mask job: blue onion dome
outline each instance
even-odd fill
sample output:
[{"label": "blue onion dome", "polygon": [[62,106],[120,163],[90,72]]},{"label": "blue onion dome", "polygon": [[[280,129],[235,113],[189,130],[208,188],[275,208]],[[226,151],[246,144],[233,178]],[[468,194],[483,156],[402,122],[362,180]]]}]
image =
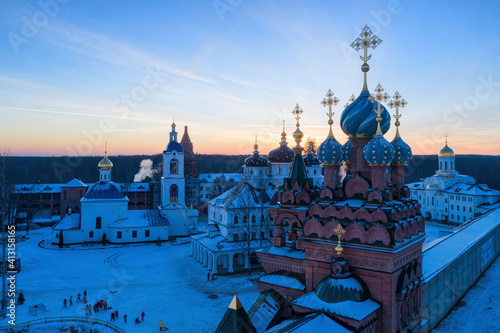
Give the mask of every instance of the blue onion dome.
[{"label": "blue onion dome", "polygon": [[268,161],[276,163],[291,163],[293,160],[295,152],[288,146],[285,130],[283,127],[283,131],[281,135],[281,139],[280,146],[270,151],[267,156]]},{"label": "blue onion dome", "polygon": [[363,150],[364,157],[367,162],[371,165],[377,166],[384,165],[389,165],[393,159],[394,155],[394,150],[392,145],[380,134],[378,134],[371,140],[366,144]]},{"label": "blue onion dome", "polygon": [[254,146],[254,151],[252,155],[245,159],[244,164],[249,167],[268,167],[269,163],[269,161],[265,158],[259,155],[258,146],[256,142]]},{"label": "blue onion dome", "polygon": [[[369,100],[370,94],[367,88],[364,88],[358,98],[346,107],[342,113],[340,121],[341,127],[344,133],[350,137],[373,137],[377,131],[376,115],[373,111],[378,107],[378,102]],[[382,104],[381,109],[383,110],[382,115],[381,129],[384,134],[390,129],[390,114]]]},{"label": "blue onion dome", "polygon": [[320,160],[315,156],[314,149],[314,142],[311,141],[309,144],[309,148],[307,154],[303,159],[306,167],[310,166],[319,165],[321,164]]},{"label": "blue onion dome", "polygon": [[351,161],[351,156],[352,144],[350,140],[348,140],[342,147],[342,160],[344,163],[349,164]]},{"label": "blue onion dome", "polygon": [[328,136],[325,141],[321,143],[318,149],[318,157],[321,162],[326,165],[334,165],[339,164],[342,160],[342,145],[333,137]]},{"label": "blue onion dome", "polygon": [[403,141],[399,135],[398,133],[391,143],[392,146],[394,151],[394,157],[392,161],[392,164],[399,165],[407,165],[410,161],[412,156],[412,152],[410,147],[407,143]]}]

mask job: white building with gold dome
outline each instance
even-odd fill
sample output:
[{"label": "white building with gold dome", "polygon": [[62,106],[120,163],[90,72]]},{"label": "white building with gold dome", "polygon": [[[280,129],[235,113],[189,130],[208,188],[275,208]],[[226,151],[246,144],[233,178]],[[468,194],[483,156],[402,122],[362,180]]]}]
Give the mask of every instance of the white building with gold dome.
[{"label": "white building with gold dome", "polygon": [[169,236],[169,218],[160,214],[160,209],[128,210],[129,199],[117,184],[111,181],[111,174],[113,166],[106,153],[98,165],[100,172],[100,177],[98,182],[90,186],[85,195],[81,200],[81,212],[73,213],[70,209],[58,223],[51,230],[51,243],[63,245],[100,242],[105,243],[129,243],[168,240]]},{"label": "white building with gold dome", "polygon": [[478,206],[495,203],[500,200],[500,191],[489,188],[486,184],[477,184],[475,179],[471,176],[459,174],[456,170],[455,157],[455,153],[447,144],[447,139],[446,144],[440,151],[438,155],[438,169],[433,176],[426,178],[422,181],[408,184],[412,199],[418,200],[421,205],[422,215],[427,220],[457,225],[462,224],[470,220],[483,211]]}]

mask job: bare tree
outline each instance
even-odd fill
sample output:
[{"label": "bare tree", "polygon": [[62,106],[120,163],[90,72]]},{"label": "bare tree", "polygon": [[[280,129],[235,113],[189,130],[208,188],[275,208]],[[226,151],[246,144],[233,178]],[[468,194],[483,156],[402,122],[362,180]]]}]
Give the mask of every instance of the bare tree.
[{"label": "bare tree", "polygon": [[[269,230],[269,216],[267,209],[274,187],[269,184],[261,186],[255,187],[247,183],[242,183],[233,189],[234,203],[233,213],[237,219],[238,230],[242,237],[238,244],[245,252],[246,256],[249,276],[251,272],[252,253],[257,249],[262,248],[267,237],[266,229]],[[264,178],[261,184],[266,184]]]}]

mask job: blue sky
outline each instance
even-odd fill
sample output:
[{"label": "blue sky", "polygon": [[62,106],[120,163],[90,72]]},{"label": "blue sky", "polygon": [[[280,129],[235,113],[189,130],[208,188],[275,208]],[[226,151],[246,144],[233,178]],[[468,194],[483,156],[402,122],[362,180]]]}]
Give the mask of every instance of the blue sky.
[{"label": "blue sky", "polygon": [[[400,133],[416,154],[435,154],[443,145],[446,132],[451,146],[457,154],[500,154],[499,114],[497,110],[500,100],[500,72],[498,64],[500,26],[496,23],[499,4],[495,1],[251,1],[245,0],[189,1],[88,1],[66,0],[17,1],[6,0],[0,18],[0,110],[3,120],[0,124],[0,145],[15,155],[100,155],[107,140],[110,155],[160,153],[166,146],[173,117],[181,136],[186,124],[197,152],[251,154],[255,134],[259,137],[260,150],[263,154],[278,146],[282,119],[286,119],[289,142],[294,128],[292,110],[297,102],[304,111],[301,121],[302,132],[320,142],[328,134],[326,111],[320,103],[329,88],[341,101],[335,108],[334,133],[342,144],[347,137],[339,128],[340,113],[351,94],[358,95],[362,86],[361,59],[349,46],[367,23],[384,42],[372,52],[367,82],[371,92],[379,82],[391,96],[397,89],[409,104],[402,112]],[[386,136],[391,141],[396,129],[392,125]]]}]

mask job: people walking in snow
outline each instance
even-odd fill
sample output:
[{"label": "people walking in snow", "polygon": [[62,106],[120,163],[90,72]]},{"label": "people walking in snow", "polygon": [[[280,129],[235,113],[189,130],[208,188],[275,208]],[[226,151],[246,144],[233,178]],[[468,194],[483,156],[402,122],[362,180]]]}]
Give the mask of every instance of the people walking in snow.
[{"label": "people walking in snow", "polygon": [[81,302],[81,294],[79,293],[77,294],[77,298],[76,302]]},{"label": "people walking in snow", "polygon": [[207,274],[207,281],[210,281],[210,275],[211,277],[210,270]]},{"label": "people walking in snow", "polygon": [[89,313],[89,305],[87,304],[85,308],[86,315],[90,314]]},{"label": "people walking in snow", "polygon": [[94,306],[94,313],[96,313],[100,310],[99,309],[98,303],[95,303]]},{"label": "people walking in snow", "polygon": [[141,323],[141,322],[138,317],[135,319],[135,323]]},{"label": "people walking in snow", "polygon": [[73,305],[72,298],[72,294],[69,299],[69,304],[70,306]]},{"label": "people walking in snow", "polygon": [[124,319],[124,323],[127,323],[127,315],[126,313],[123,317]]},{"label": "people walking in snow", "polygon": [[115,318],[118,319],[119,318],[118,311],[117,309],[115,312]]},{"label": "people walking in snow", "polygon": [[83,294],[85,298],[87,295],[87,293],[85,289]]},{"label": "people walking in snow", "polygon": [[63,303],[63,307],[66,308],[67,306],[67,299],[64,299]]},{"label": "people walking in snow", "polygon": [[216,274],[212,273],[212,281],[215,280],[215,275]]},{"label": "people walking in snow", "polygon": [[162,331],[163,325],[163,323],[160,319],[159,323],[159,327],[160,331]]},{"label": "people walking in snow", "polygon": [[111,321],[114,321],[115,319],[115,312],[112,312],[111,315]]},{"label": "people walking in snow", "polygon": [[144,320],[145,314],[144,310],[141,314],[142,320],[143,322]]},{"label": "people walking in snow", "polygon": [[18,298],[18,304],[23,304],[25,300],[24,296],[22,292],[20,292]]}]

